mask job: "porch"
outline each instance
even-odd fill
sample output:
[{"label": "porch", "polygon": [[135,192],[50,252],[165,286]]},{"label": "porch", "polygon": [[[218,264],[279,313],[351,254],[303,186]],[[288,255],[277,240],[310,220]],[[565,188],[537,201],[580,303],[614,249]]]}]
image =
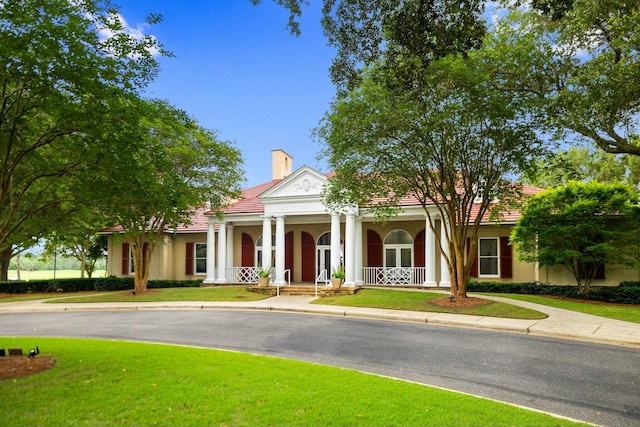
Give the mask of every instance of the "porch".
[{"label": "porch", "polygon": [[[280,277],[276,277],[274,270],[271,274],[271,286],[267,287],[258,286],[260,267],[226,267],[225,272],[225,282],[217,281],[216,284],[246,284],[251,291],[276,294],[297,295],[308,295],[316,293],[316,287],[319,296],[346,294],[353,294],[364,286],[407,287],[423,287],[439,288],[441,283],[427,282],[427,267],[362,267],[362,280],[355,283],[343,285],[338,292],[331,287],[329,274],[327,270],[321,270],[313,283],[298,283],[291,285],[291,271],[286,269]],[[443,287],[449,288],[448,282]]]}]

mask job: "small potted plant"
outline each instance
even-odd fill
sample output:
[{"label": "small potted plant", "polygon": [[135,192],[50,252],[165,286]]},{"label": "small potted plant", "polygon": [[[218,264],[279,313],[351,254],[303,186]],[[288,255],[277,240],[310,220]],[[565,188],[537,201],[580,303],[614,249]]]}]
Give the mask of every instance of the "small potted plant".
[{"label": "small potted plant", "polygon": [[339,268],[333,271],[331,275],[331,284],[332,288],[336,289],[340,288],[345,278],[346,277],[345,272],[343,267],[339,267]]},{"label": "small potted plant", "polygon": [[259,270],[258,274],[259,278],[258,280],[259,284],[259,286],[265,286],[263,287],[269,286],[270,282],[270,276],[272,271],[271,267],[267,268],[264,268]]}]

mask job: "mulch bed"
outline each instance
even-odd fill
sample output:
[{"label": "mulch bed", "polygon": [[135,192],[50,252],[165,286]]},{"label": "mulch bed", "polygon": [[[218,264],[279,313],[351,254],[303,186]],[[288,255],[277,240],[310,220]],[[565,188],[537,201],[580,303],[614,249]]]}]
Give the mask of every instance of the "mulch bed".
[{"label": "mulch bed", "polygon": [[453,302],[450,301],[448,296],[445,297],[437,298],[429,300],[425,303],[447,308],[462,308],[475,307],[487,305],[492,304],[491,300],[484,299],[473,297],[459,298],[455,298]]},{"label": "mulch bed", "polygon": [[53,358],[39,355],[32,358],[25,355],[21,356],[10,356],[0,357],[0,380],[1,380],[35,374],[50,369],[55,365],[55,361]]}]

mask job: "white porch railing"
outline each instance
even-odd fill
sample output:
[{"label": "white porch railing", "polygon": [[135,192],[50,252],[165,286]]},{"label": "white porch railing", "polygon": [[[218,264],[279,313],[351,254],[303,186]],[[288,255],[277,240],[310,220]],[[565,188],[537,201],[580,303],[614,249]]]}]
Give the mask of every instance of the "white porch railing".
[{"label": "white porch railing", "polygon": [[424,286],[426,278],[426,267],[364,267],[364,285],[395,286]]},{"label": "white porch railing", "polygon": [[[259,267],[225,267],[225,277],[228,282],[233,283],[258,283],[259,273],[262,269]],[[290,287],[291,281],[291,271],[287,268],[279,279],[284,282],[286,282]],[[272,270],[271,276],[274,281],[274,273]]]},{"label": "white porch railing", "polygon": [[[373,286],[424,286],[426,279],[426,267],[364,267],[364,285]],[[258,272],[262,269],[258,267],[227,267],[225,270],[227,281],[231,283],[258,283]],[[316,293],[319,284],[322,286],[328,286],[330,282],[330,278],[327,270],[322,270],[315,280]],[[287,268],[280,279],[290,285],[291,281],[291,272]]]},{"label": "white porch railing", "polygon": [[225,272],[225,277],[228,282],[233,283],[258,283],[259,274],[258,274],[261,269],[260,267],[226,267]]}]

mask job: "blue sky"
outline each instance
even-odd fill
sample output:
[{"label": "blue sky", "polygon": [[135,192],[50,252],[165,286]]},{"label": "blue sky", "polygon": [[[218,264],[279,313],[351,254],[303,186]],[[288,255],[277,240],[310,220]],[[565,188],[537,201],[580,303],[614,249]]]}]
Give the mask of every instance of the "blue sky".
[{"label": "blue sky", "polygon": [[288,11],[267,0],[253,7],[248,0],[153,0],[113,0],[119,5],[122,16],[130,27],[143,27],[147,15],[152,12],[163,15],[162,23],[142,29],[155,37],[176,57],[160,57],[161,73],[148,89],[147,96],[164,99],[193,116],[206,128],[217,130],[221,139],[230,140],[241,150],[245,164],[247,180],[245,188],[271,180],[271,150],[281,148],[293,157],[294,170],[305,165],[327,172],[326,162],[316,160],[322,146],[311,138],[312,129],[317,126],[336,93],[327,73],[334,52],[327,45],[320,25],[321,1],[314,1],[304,9],[301,21],[302,36],[294,37],[286,28]]}]

